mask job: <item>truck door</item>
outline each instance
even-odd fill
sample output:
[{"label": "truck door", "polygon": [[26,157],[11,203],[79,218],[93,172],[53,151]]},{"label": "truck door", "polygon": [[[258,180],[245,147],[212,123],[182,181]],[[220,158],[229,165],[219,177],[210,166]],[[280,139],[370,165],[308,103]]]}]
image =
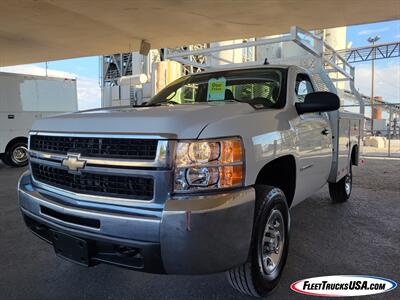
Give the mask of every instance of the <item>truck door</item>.
[{"label": "truck door", "polygon": [[[332,137],[330,125],[327,113],[307,113],[299,116],[296,120],[295,125],[298,137],[299,166],[298,167],[298,191],[303,197],[307,197],[313,193],[326,183],[329,175],[332,161]],[[303,102],[306,95],[314,91],[312,82],[307,74],[300,73],[296,75],[295,88],[295,102]]]}]

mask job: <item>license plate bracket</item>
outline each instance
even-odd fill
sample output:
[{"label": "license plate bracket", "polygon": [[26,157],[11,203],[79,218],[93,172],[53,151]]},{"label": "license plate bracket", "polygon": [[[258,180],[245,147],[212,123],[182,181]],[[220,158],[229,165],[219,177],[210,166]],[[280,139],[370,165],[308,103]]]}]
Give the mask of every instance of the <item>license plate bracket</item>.
[{"label": "license plate bracket", "polygon": [[59,256],[70,261],[74,262],[83,266],[89,266],[89,256],[88,243],[86,240],[82,239],[66,234],[56,231],[52,231],[53,241],[53,245],[55,253]]}]

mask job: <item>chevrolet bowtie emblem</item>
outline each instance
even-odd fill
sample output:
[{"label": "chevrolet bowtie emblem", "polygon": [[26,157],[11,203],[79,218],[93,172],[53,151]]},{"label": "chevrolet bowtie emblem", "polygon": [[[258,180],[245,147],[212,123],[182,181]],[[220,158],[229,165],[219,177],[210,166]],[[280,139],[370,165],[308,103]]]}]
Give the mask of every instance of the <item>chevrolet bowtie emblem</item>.
[{"label": "chevrolet bowtie emblem", "polygon": [[67,158],[63,159],[62,164],[63,166],[67,167],[69,172],[72,173],[79,173],[80,170],[84,168],[86,164],[86,160],[81,160],[80,158],[80,154],[71,153],[67,153]]}]

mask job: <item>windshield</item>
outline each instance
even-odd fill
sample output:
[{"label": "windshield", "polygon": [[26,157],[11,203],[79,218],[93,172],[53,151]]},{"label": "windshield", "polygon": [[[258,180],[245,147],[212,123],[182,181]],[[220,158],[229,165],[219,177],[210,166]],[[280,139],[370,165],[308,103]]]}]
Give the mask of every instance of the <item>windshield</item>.
[{"label": "windshield", "polygon": [[222,101],[235,101],[248,103],[252,105],[256,108],[271,107],[280,107],[280,96],[282,88],[282,69],[263,68],[261,69],[253,69],[225,71],[184,76],[173,82],[162,90],[146,104],[153,105],[165,103],[178,104],[191,104],[209,102],[207,103]]}]

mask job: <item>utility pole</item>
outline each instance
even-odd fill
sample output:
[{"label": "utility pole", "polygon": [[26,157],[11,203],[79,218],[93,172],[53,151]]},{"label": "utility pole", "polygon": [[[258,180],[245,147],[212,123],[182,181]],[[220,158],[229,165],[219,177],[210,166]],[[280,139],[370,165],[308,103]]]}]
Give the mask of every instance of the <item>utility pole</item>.
[{"label": "utility pole", "polygon": [[[374,135],[374,64],[376,56],[376,49],[374,48],[372,48],[372,54],[373,56],[371,62],[372,66],[371,75],[371,95],[370,99],[371,109],[371,134]],[[376,36],[374,37],[369,37],[367,41],[373,45],[374,47],[375,42],[377,42],[380,38],[380,36]]]}]

